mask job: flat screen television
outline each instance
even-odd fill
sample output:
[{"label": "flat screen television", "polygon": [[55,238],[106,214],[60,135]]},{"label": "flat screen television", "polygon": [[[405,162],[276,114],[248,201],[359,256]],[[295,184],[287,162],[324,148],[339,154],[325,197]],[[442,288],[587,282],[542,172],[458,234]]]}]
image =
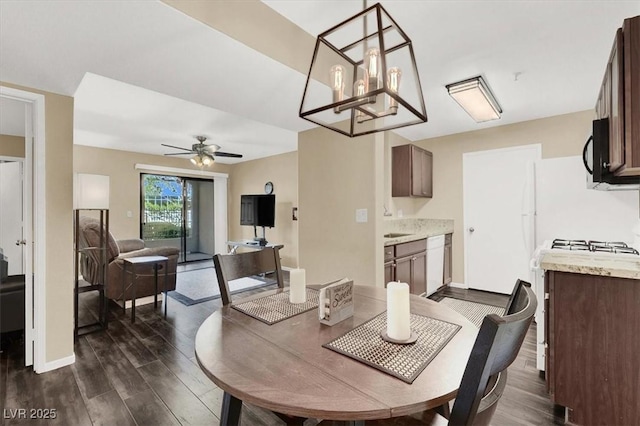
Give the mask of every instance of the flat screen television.
[{"label": "flat screen television", "polygon": [[275,223],[275,194],[261,194],[259,195],[241,195],[241,211],[240,224],[243,225],[261,227],[274,227]]}]

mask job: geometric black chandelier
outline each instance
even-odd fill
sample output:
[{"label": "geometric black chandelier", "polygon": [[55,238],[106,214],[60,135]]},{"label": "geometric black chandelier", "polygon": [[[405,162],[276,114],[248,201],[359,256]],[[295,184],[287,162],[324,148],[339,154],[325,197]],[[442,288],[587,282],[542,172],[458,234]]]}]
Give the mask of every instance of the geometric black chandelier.
[{"label": "geometric black chandelier", "polygon": [[319,35],[316,44],[299,112],[300,117],[350,137],[358,136],[427,122],[427,117],[412,42],[381,5],[377,3]]}]

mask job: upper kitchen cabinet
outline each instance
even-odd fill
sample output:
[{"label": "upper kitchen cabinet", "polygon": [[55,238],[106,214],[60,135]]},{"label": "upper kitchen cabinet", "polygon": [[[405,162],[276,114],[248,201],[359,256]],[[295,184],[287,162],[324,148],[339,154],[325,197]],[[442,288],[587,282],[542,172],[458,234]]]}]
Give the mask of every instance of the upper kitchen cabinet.
[{"label": "upper kitchen cabinet", "polygon": [[619,176],[640,176],[640,16],[624,20],[622,28],[618,29],[606,69],[605,74],[595,109],[597,119],[604,118],[609,118],[609,159],[608,170]]},{"label": "upper kitchen cabinet", "polygon": [[392,148],[392,197],[424,197],[431,198],[433,193],[433,181],[432,177],[433,173],[433,157],[432,153],[428,151],[411,144],[397,146]]}]

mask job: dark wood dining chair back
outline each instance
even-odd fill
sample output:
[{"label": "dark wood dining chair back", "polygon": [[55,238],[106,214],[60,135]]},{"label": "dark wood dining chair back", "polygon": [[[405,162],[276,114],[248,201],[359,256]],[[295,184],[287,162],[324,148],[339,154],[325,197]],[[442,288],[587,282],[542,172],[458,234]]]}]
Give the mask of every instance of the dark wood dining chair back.
[{"label": "dark wood dining chair back", "polygon": [[449,421],[449,425],[481,425],[488,424],[496,408],[498,400],[502,394],[506,380],[506,368],[513,363],[521,347],[536,310],[537,301],[529,283],[520,280],[520,286],[516,290],[514,299],[509,309],[510,313],[502,317],[492,314],[486,316],[481,326],[464,373],[461,384],[452,409]]},{"label": "dark wood dining chair back", "polygon": [[213,259],[218,283],[220,290],[223,305],[227,305],[231,302],[229,282],[236,279],[274,272],[278,287],[284,288],[284,283],[279,251],[281,246],[274,247],[268,247],[258,250],[244,253],[232,254],[216,254]]},{"label": "dark wood dining chair back", "polygon": [[[512,292],[508,301],[505,308],[505,315],[509,315],[514,313],[523,309],[524,306],[521,306],[521,303],[525,300],[522,296],[523,288],[526,286],[530,286],[530,283],[519,279],[517,279]],[[520,302],[520,305],[517,303],[515,302]]]}]

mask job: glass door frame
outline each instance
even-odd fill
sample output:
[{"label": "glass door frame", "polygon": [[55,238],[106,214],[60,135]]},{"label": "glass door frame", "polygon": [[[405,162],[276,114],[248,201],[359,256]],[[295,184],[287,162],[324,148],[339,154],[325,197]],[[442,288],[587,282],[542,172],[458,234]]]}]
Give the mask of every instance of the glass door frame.
[{"label": "glass door frame", "polygon": [[[139,190],[140,198],[139,238],[146,242],[144,238],[145,210],[146,212],[145,201],[145,176],[157,176],[176,179],[179,182],[181,191],[181,203],[180,240],[179,246],[180,252],[178,258],[178,262],[182,264],[201,260],[203,259],[187,260],[187,196],[186,181],[193,181],[210,182],[212,185],[213,197],[215,200],[215,189],[214,178],[201,178],[184,176],[172,174],[142,172],[140,175],[140,186]],[[216,213],[214,207],[213,213]]]}]

